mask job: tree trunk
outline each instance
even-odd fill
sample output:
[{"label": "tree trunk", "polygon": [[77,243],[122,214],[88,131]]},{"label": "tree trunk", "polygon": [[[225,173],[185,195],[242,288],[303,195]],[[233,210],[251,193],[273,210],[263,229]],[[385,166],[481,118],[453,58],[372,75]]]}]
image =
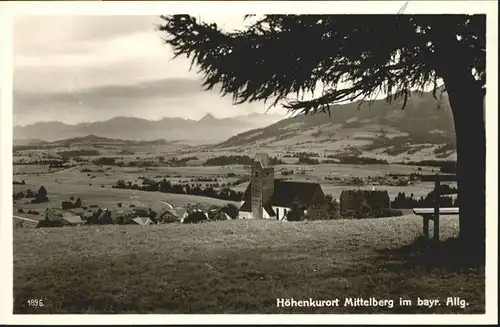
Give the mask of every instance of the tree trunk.
[{"label": "tree trunk", "polygon": [[457,145],[457,168],[459,207],[460,212],[459,219],[460,225],[459,240],[467,251],[464,255],[471,254],[484,263],[485,249],[485,201],[486,143],[484,113],[484,91],[474,79],[467,67],[454,67],[445,79],[450,104],[453,113]]}]

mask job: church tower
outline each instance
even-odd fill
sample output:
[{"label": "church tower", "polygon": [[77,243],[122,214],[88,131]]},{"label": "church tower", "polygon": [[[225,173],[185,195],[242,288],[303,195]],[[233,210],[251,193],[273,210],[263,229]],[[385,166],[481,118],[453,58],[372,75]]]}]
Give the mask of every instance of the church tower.
[{"label": "church tower", "polygon": [[271,197],[274,191],[274,169],[271,164],[269,156],[265,153],[257,153],[251,168],[251,209],[254,219],[263,219],[263,207],[265,204]]}]

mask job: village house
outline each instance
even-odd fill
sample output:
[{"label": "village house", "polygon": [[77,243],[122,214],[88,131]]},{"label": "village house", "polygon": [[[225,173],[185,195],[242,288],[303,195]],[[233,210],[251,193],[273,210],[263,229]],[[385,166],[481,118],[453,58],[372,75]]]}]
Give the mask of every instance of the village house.
[{"label": "village house", "polygon": [[304,214],[311,220],[323,218],[326,214],[327,204],[323,191],[319,183],[293,181],[274,179],[274,169],[270,163],[270,159],[268,155],[264,153],[257,153],[251,169],[251,181],[244,194],[238,217],[241,219],[270,219],[283,220],[295,202],[305,209]]},{"label": "village house", "polygon": [[159,215],[157,219],[158,222],[163,223],[170,223],[177,222],[181,220],[181,217],[177,211],[173,209],[167,208],[161,213]]}]

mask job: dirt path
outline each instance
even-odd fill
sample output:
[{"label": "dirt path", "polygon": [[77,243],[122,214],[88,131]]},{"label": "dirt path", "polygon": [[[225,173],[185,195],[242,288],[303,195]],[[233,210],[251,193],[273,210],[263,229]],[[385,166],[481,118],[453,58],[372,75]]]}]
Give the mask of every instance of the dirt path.
[{"label": "dirt path", "polygon": [[37,222],[39,221],[31,219],[27,218],[14,215],[13,217],[17,219],[28,221],[33,222],[39,223]]}]

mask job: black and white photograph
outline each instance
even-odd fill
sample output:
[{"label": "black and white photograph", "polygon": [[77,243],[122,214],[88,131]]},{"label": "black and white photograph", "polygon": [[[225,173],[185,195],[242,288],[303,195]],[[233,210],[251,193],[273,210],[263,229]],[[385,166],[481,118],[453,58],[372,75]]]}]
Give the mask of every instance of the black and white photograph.
[{"label": "black and white photograph", "polygon": [[[350,10],[332,1],[331,10],[314,10],[314,4],[287,2],[266,12],[266,4],[222,3],[157,7],[160,11],[123,9],[120,4],[107,4],[106,11],[97,12],[100,4],[88,4],[90,11],[79,11],[67,3],[65,10],[23,11],[13,5],[2,13],[9,17],[10,59],[11,85],[2,84],[2,253],[9,261],[9,293],[2,298],[10,318],[48,315],[264,315],[289,317],[289,321],[314,323],[314,318],[293,319],[304,314],[363,316],[365,322],[386,323],[394,316],[452,317],[446,322],[463,322],[462,314],[477,322],[497,322],[497,172],[497,156],[497,58],[490,59],[489,50],[497,56],[497,14],[495,1],[437,1],[435,11],[424,10],[433,5],[424,1],[347,1]],[[372,315],[390,315],[375,321]]]}]

